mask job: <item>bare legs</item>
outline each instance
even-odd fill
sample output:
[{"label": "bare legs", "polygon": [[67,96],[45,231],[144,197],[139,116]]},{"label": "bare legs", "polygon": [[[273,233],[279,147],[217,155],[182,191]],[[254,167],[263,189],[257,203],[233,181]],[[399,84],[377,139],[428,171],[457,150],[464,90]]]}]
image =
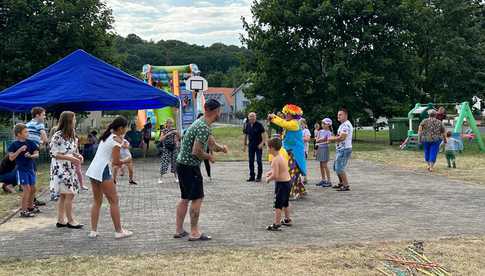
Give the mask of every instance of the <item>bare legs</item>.
[{"label": "bare legs", "polygon": [[[126,164],[126,166],[128,169],[129,182],[134,180],[134,167],[132,159],[130,162],[126,163],[125,164],[125,165],[119,166],[113,166],[113,179],[114,183],[117,183],[117,179],[118,175],[123,176],[124,174],[124,167]],[[125,162],[125,160],[121,160],[124,162]],[[121,172],[121,173],[118,172],[122,171]]]},{"label": "bare legs", "polygon": [[[202,199],[197,199],[191,201],[189,213],[190,215],[191,229],[191,237],[195,238],[201,236],[200,231],[198,225],[199,218],[202,201]],[[176,233],[178,234],[184,232],[183,225],[186,215],[189,208],[189,200],[182,199],[177,203],[176,214]]]},{"label": "bare legs", "polygon": [[92,180],[93,199],[93,203],[91,211],[91,225],[92,231],[97,231],[97,226],[99,219],[99,214],[103,199],[103,194],[107,199],[110,206],[110,212],[112,220],[114,225],[115,231],[119,233],[122,232],[121,221],[120,216],[119,201],[118,196],[116,190],[116,186],[112,180],[108,180],[101,183]]},{"label": "bare legs", "polygon": [[73,204],[74,194],[65,193],[61,193],[58,202],[58,207],[57,205],[58,213],[57,222],[61,224],[65,224],[66,222],[72,225],[76,225],[78,224],[75,220],[73,214]]},{"label": "bare legs", "polygon": [[33,187],[29,185],[22,185],[22,194],[21,207],[22,211],[28,211],[28,208],[32,208],[33,206],[33,191],[32,189]]},{"label": "bare legs", "polygon": [[328,180],[326,181],[331,182],[330,173],[330,171],[327,164],[329,162],[320,162],[320,166],[321,176],[322,181],[324,180]]},{"label": "bare legs", "polygon": [[281,209],[278,209],[280,208],[275,209],[274,220],[274,224],[276,225],[280,225],[282,220],[281,217],[282,217],[282,213],[284,213],[285,219],[290,219],[290,209],[289,207],[285,207]]},{"label": "bare legs", "polygon": [[342,186],[346,187],[349,186],[348,180],[347,176],[345,172],[342,172],[338,174],[339,181],[339,185],[341,182]]}]

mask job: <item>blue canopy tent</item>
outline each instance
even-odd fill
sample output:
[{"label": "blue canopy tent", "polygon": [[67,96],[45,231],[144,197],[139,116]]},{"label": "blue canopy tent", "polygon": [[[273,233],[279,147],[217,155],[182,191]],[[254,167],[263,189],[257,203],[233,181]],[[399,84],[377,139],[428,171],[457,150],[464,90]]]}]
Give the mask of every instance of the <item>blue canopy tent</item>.
[{"label": "blue canopy tent", "polygon": [[50,111],[61,111],[66,110],[75,111],[132,110],[161,108],[168,106],[179,107],[179,101],[177,97],[153,87],[135,78],[115,67],[81,50],[76,51],[32,76],[0,92],[0,110],[15,112],[29,112],[32,107],[39,106],[43,107]]}]

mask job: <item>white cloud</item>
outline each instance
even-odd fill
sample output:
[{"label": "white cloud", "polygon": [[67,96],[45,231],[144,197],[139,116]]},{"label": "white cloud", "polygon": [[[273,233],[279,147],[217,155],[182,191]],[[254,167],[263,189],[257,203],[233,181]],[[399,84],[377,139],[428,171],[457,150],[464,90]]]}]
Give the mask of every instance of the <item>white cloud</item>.
[{"label": "white cloud", "polygon": [[157,41],[174,39],[196,44],[210,45],[217,42],[221,42],[227,44],[240,45],[240,35],[243,31],[241,17],[251,19],[250,6],[250,0],[132,0],[106,0],[107,4],[112,8],[115,21],[114,27],[116,32],[123,36],[134,33],[144,39]]}]

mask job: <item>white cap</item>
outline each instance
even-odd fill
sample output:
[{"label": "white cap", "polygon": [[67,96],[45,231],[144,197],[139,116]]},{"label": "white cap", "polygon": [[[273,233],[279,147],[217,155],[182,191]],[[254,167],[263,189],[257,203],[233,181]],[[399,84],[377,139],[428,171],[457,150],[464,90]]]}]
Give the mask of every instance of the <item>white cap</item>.
[{"label": "white cap", "polygon": [[329,118],[325,118],[321,121],[325,124],[328,125],[332,125],[332,120]]}]

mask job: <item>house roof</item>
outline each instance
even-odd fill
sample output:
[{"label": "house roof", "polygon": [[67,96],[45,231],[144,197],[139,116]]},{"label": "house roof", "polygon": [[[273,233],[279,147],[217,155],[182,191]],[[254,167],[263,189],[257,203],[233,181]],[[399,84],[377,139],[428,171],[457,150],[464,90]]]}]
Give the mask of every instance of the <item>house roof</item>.
[{"label": "house roof", "polygon": [[245,82],[243,83],[238,87],[235,89],[234,89],[232,94],[233,96],[237,93],[251,86],[253,84],[249,82]]},{"label": "house roof", "polygon": [[227,103],[231,106],[235,105],[234,104],[233,97],[233,91],[235,90],[234,88],[218,87],[209,87],[207,91],[204,91],[204,94],[223,94],[225,98]]}]

